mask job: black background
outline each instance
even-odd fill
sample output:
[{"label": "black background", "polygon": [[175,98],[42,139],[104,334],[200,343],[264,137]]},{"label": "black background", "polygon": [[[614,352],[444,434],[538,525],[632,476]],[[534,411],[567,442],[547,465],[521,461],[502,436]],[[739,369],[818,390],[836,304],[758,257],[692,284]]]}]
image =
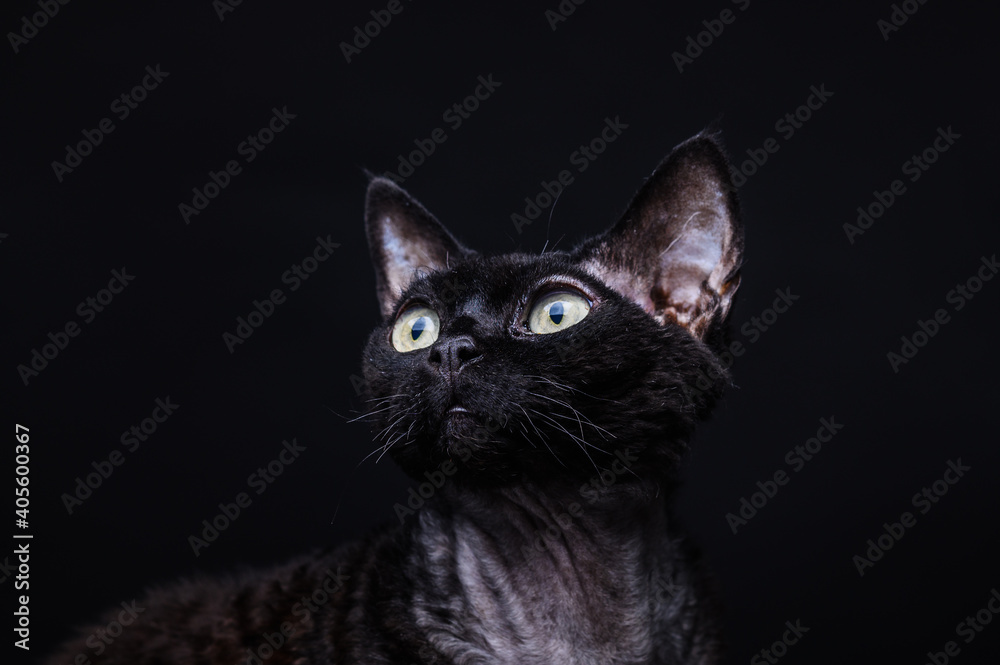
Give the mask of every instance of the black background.
[{"label": "black background", "polygon": [[[362,343],[378,315],[362,226],[365,169],[387,171],[439,126],[449,136],[404,185],[469,245],[493,252],[571,245],[613,223],[642,180],[671,147],[716,120],[737,163],[773,136],[780,146],[742,187],[748,254],[733,324],[747,351],[733,367],[737,386],[699,434],[677,510],[722,582],[732,663],[748,661],[798,619],[810,630],[782,662],[927,662],[926,654],[958,639],[960,663],[996,662],[1000,618],[967,645],[954,633],[957,622],[983,608],[998,585],[996,317],[1000,281],[989,282],[958,312],[945,296],[1000,249],[996,223],[996,10],[984,4],[927,2],[885,41],[876,23],[893,12],[889,3],[748,4],[584,3],[553,30],[544,14],[558,3],[436,6],[411,2],[348,64],[339,47],[385,3],[243,3],[221,18],[208,0],[194,3],[69,3],[16,53],[5,43],[0,263],[4,282],[5,428],[21,422],[31,428],[31,647],[36,657],[108,606],[140,596],[148,585],[199,571],[220,573],[240,564],[270,564],[316,546],[357,538],[377,523],[391,520],[410,483],[389,461],[359,463],[372,447],[365,424],[345,422],[362,407],[349,378],[359,370]],[[187,540],[293,437],[308,449],[197,558]],[[553,213],[517,233],[510,217],[569,164],[570,153],[599,134],[608,116],[629,126],[563,193]],[[735,535],[724,518],[778,469],[790,470],[783,457],[832,416],[845,427]],[[60,497],[122,445],[118,438],[167,396],[181,407],[70,515]],[[916,525],[861,578],[851,560],[904,511],[918,512]],[[232,354],[221,339],[274,288],[284,288],[288,300]],[[188,225],[177,208],[231,159],[240,159],[244,170]],[[82,330],[27,386],[13,372],[71,320]],[[886,357],[942,307],[952,318],[897,374]],[[896,178],[905,181],[906,192],[852,244],[843,229]],[[106,116],[117,126],[61,183],[51,166]],[[283,106],[296,117],[252,163],[244,163],[236,147]],[[910,496],[941,478],[949,459],[972,467],[925,516],[914,509]],[[74,311],[124,266],[136,279],[88,325]],[[290,292],[280,275],[312,253],[318,235],[341,245],[297,291]],[[671,58],[727,7],[736,17],[681,73]],[[950,126],[961,138],[912,184],[900,168]],[[442,112],[474,92],[480,74],[502,83],[457,130],[443,122]],[[157,65],[170,75],[123,121],[109,107]],[[739,331],[786,287],[800,299],[755,341]],[[775,123],[822,85],[834,94],[789,138],[776,131]],[[14,32],[38,6],[19,0],[6,8],[0,28]],[[5,621],[13,623],[13,579],[3,580]],[[2,456],[12,483],[14,441]]]}]

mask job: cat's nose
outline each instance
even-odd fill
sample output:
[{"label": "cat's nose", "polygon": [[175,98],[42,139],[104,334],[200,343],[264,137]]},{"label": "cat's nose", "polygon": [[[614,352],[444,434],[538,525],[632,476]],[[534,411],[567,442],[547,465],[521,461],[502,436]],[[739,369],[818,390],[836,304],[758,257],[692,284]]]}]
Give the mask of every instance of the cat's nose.
[{"label": "cat's nose", "polygon": [[467,336],[459,336],[443,339],[433,346],[427,360],[434,366],[438,367],[441,372],[449,376],[454,376],[467,364],[479,358],[481,354],[473,339]]}]

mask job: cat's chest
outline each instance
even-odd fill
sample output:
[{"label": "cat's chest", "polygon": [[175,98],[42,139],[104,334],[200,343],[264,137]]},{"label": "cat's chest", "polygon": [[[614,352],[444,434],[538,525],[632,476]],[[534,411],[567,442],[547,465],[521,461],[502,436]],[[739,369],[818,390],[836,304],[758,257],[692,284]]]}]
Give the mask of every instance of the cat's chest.
[{"label": "cat's chest", "polygon": [[455,524],[449,536],[439,536],[427,570],[430,583],[417,595],[413,608],[418,622],[427,632],[433,645],[455,662],[525,665],[560,663],[568,665],[629,664],[650,662],[654,648],[652,599],[649,594],[639,548],[623,548],[621,554],[613,558],[572,546],[572,538],[553,539],[540,548],[533,544],[529,552],[466,524]]}]

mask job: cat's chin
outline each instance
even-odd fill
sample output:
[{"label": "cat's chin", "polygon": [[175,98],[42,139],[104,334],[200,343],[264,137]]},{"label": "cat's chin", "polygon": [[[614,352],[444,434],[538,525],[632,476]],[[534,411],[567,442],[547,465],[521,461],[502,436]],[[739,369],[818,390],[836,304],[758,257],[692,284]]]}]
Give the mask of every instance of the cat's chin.
[{"label": "cat's chin", "polygon": [[491,428],[484,424],[483,420],[466,410],[449,410],[441,421],[439,442],[447,455],[464,460],[480,456],[485,448],[494,453],[499,452],[498,448],[503,448],[503,442],[495,436],[498,428]]},{"label": "cat's chin", "polygon": [[477,481],[506,481],[520,476],[518,450],[521,444],[493,420],[487,417],[482,417],[463,409],[452,409],[443,414],[432,432],[436,431],[433,436],[400,449],[391,449],[391,454],[402,469],[414,478],[423,478],[424,472],[442,470],[449,475]]}]

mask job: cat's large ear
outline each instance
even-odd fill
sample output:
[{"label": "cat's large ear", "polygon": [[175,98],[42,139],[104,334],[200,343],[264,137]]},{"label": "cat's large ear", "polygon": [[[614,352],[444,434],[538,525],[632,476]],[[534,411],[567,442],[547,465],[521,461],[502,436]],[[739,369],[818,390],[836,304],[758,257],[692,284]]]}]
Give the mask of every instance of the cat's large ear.
[{"label": "cat's large ear", "polygon": [[668,155],[638,192],[620,221],[605,233],[587,242],[576,251],[576,257],[586,270],[641,306],[661,324],[673,322],[681,325],[703,340],[714,322],[725,320],[738,286],[743,244],[743,235],[737,198],[730,185],[729,164],[721,146],[713,135],[702,133],[679,145]]},{"label": "cat's large ear", "polygon": [[474,253],[465,248],[415,199],[388,178],[376,177],[370,181],[367,192],[365,218],[369,247],[376,274],[376,289],[382,314],[387,317],[393,313],[393,304],[414,278],[416,271],[431,271],[442,269]]}]

